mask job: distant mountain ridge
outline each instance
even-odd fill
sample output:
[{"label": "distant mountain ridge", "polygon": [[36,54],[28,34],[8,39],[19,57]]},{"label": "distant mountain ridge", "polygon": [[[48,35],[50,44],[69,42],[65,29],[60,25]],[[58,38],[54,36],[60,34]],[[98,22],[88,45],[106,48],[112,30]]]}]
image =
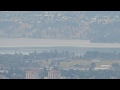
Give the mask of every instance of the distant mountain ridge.
[{"label": "distant mountain ridge", "polygon": [[120,33],[120,11],[0,11],[0,38],[4,37],[11,38],[19,38],[23,37],[34,38],[44,38],[55,39],[53,38],[60,39],[86,39],[91,41],[92,42],[105,42],[103,43],[110,42],[115,43],[120,42],[120,37],[119,39]]}]

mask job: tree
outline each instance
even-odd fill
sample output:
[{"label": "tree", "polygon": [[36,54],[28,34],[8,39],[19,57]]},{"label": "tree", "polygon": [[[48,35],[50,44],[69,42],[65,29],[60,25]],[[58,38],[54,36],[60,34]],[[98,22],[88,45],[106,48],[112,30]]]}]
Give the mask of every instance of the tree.
[{"label": "tree", "polygon": [[92,63],[91,62],[90,69],[94,69],[96,67],[96,63]]}]

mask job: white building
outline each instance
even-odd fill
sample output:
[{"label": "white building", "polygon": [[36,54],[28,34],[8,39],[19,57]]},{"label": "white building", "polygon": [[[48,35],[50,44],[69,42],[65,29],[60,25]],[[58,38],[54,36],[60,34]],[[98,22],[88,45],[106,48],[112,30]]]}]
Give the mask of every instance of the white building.
[{"label": "white building", "polygon": [[44,79],[48,79],[48,77],[44,77]]},{"label": "white building", "polygon": [[48,72],[48,78],[46,79],[61,79],[61,72],[57,70],[52,70]]},{"label": "white building", "polygon": [[29,70],[31,71],[26,71],[26,79],[39,79],[39,72],[36,70]]},{"label": "white building", "polygon": [[102,65],[99,67],[95,67],[94,70],[97,70],[102,69],[100,70],[110,69],[111,67],[111,65]]}]

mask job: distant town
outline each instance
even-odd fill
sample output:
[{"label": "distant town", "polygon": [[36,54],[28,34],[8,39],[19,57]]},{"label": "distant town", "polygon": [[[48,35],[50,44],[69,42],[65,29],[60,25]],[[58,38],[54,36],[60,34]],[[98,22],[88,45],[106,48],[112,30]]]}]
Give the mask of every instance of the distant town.
[{"label": "distant town", "polygon": [[120,77],[120,53],[112,52],[114,53],[106,52],[92,51],[88,51],[83,55],[76,55],[73,51],[73,53],[66,51],[64,51],[60,52],[56,50],[53,50],[49,51],[44,51],[40,53],[39,51],[39,53],[35,51],[30,53],[27,55],[21,53],[7,54],[0,54],[0,79],[119,79]]}]

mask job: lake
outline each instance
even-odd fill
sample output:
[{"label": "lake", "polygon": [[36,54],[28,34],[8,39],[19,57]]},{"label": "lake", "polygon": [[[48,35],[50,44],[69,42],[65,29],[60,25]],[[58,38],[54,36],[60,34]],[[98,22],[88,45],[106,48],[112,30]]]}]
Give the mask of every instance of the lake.
[{"label": "lake", "polygon": [[56,49],[60,51],[62,50],[66,50],[71,52],[75,52],[81,54],[82,54],[89,50],[97,50],[106,51],[104,50],[109,51],[113,51],[117,50],[119,52],[120,47],[120,43],[92,43],[88,40],[69,40],[53,39],[39,39],[23,38],[0,38],[0,53],[13,53],[18,52],[18,53],[20,52],[28,54],[30,52],[32,52],[36,50],[38,52],[42,52],[44,50],[48,51]]}]

